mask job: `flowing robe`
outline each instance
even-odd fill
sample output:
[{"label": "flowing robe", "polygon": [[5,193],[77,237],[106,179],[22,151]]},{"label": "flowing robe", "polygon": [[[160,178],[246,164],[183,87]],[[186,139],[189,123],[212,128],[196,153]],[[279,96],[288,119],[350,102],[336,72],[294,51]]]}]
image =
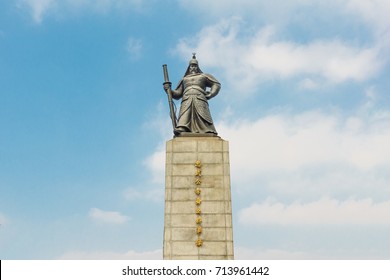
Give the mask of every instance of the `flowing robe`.
[{"label": "flowing robe", "polygon": [[[182,98],[178,121],[175,131],[178,135],[182,132],[201,133],[210,133],[217,134],[210,112],[208,102],[207,100],[217,95],[220,89],[220,84],[212,75],[203,73],[197,73],[195,74],[188,74],[180,81],[176,90],[172,91],[173,98],[178,99]],[[207,91],[208,87],[211,90]]]}]

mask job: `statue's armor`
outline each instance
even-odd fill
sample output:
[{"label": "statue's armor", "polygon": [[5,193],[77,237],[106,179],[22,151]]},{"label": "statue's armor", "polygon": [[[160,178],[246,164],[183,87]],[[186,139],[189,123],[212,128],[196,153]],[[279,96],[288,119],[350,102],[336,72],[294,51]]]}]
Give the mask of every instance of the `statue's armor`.
[{"label": "statue's armor", "polygon": [[[178,118],[177,130],[181,132],[206,133],[213,133],[217,135],[209,109],[209,106],[207,100],[218,93],[220,86],[219,82],[211,75],[203,73],[198,73],[196,74],[191,74],[187,75],[180,81],[178,86],[174,92],[173,97],[176,99],[182,98],[181,106]],[[210,92],[206,93],[206,88],[210,88]]]}]

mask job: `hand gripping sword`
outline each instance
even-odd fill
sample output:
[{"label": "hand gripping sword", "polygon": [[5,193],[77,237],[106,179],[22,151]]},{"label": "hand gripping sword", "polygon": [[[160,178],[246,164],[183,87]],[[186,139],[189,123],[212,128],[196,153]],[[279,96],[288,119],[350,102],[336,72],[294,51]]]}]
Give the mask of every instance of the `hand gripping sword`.
[{"label": "hand gripping sword", "polygon": [[173,83],[169,82],[169,78],[168,74],[167,65],[165,64],[163,65],[164,81],[163,85],[169,84],[169,87],[167,91],[168,100],[170,112],[170,116],[172,121],[172,125],[174,130],[176,129],[177,123],[174,107],[174,104],[172,99],[171,84]]}]

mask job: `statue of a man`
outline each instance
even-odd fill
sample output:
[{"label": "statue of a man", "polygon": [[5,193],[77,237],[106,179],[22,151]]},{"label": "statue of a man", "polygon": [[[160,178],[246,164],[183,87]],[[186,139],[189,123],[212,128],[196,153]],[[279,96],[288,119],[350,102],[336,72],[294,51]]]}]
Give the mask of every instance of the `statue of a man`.
[{"label": "statue of a man", "polygon": [[182,80],[178,84],[175,90],[170,89],[170,83],[164,83],[164,90],[168,93],[169,89],[174,99],[182,99],[177,125],[174,129],[174,134],[177,136],[182,136],[186,133],[209,133],[215,135],[217,135],[209,109],[208,100],[217,95],[221,87],[221,85],[216,78],[209,74],[203,73],[200,69],[194,53],[186,72]]}]

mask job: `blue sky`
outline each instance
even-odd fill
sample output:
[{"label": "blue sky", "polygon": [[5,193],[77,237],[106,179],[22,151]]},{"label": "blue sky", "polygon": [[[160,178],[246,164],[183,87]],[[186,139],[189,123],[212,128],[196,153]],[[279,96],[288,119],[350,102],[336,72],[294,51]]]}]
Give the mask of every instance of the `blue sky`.
[{"label": "blue sky", "polygon": [[0,2],[0,259],[162,259],[165,142],[173,137],[166,96],[162,88],[162,64],[167,63],[171,81],[176,85],[185,71],[192,53],[196,51],[201,70],[213,74],[222,84],[221,93],[209,102],[218,134],[230,143],[235,253],[237,259],[390,259],[390,99],[389,95],[390,23],[390,2],[385,0],[271,1],[223,1],[63,0],[10,0]]}]

